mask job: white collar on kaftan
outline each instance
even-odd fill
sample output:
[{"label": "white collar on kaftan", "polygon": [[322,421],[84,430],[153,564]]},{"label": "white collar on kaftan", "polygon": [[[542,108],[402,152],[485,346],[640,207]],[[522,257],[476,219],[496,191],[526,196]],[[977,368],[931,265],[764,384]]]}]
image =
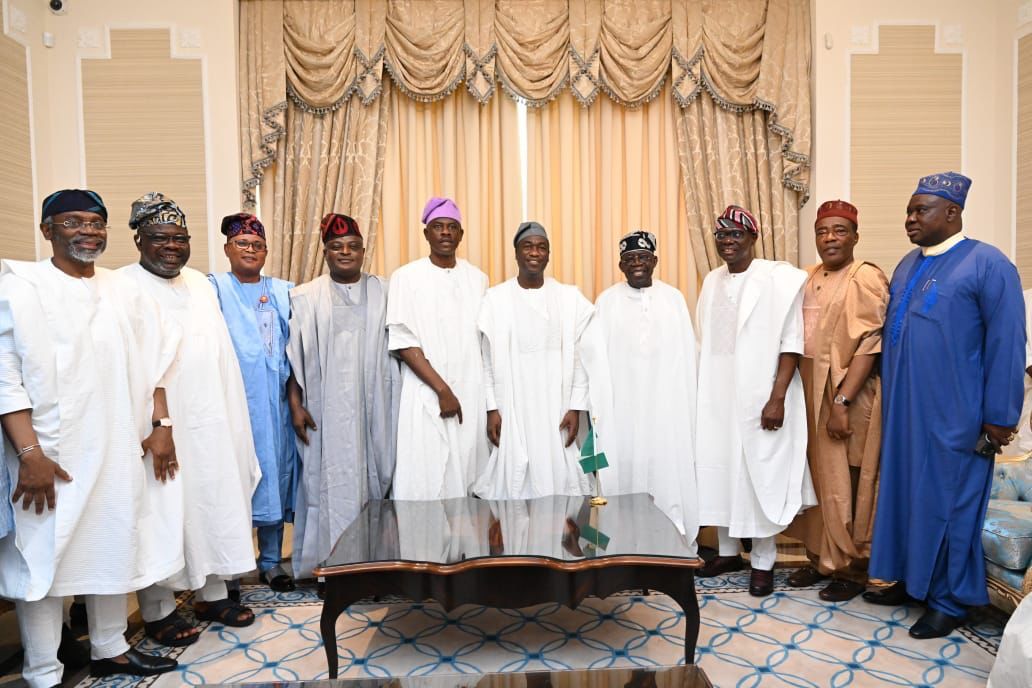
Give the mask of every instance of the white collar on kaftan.
[{"label": "white collar on kaftan", "polygon": [[947,252],[966,238],[963,232],[958,232],[937,245],[921,248],[922,256],[937,256]]}]

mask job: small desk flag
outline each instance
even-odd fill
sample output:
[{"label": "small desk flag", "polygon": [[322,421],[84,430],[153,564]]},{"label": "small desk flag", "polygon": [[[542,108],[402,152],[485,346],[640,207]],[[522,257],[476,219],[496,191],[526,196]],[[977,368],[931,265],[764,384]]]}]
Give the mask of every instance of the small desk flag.
[{"label": "small desk flag", "polygon": [[592,473],[609,466],[604,452],[595,453],[595,433],[593,427],[589,427],[588,433],[584,443],[581,448],[579,463],[584,473]]}]

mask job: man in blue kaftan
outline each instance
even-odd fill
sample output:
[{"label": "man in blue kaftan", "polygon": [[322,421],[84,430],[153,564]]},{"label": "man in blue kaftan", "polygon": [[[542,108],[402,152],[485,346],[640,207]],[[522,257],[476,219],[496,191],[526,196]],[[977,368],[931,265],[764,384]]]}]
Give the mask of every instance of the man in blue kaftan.
[{"label": "man in blue kaftan", "polygon": [[286,350],[290,312],[289,291],[295,285],[286,281],[261,275],[268,251],[264,227],[255,215],[240,213],[224,217],[220,230],[227,238],[224,249],[232,267],[230,272],[210,275],[236,352],[245,386],[253,438],[262,476],[252,499],[252,521],[257,530],[259,550],[258,569],[261,580],[277,592],[291,591],[295,588],[293,578],[280,566],[284,523],[292,521],[297,480],[297,454],[287,397],[287,383],[290,373]]},{"label": "man in blue kaftan", "polygon": [[927,611],[909,630],[914,638],[943,638],[963,622],[967,606],[988,604],[981,534],[994,468],[994,455],[1010,441],[1021,412],[1025,355],[1023,296],[1016,267],[996,248],[963,235],[961,217],[971,180],[952,172],[922,178],[907,207],[906,230],[910,241],[919,247],[905,256],[893,273],[882,351],[883,422],[881,484],[877,505],[870,568],[871,577],[896,581],[892,587],[863,594],[868,602],[893,605],[913,599],[926,601]]}]

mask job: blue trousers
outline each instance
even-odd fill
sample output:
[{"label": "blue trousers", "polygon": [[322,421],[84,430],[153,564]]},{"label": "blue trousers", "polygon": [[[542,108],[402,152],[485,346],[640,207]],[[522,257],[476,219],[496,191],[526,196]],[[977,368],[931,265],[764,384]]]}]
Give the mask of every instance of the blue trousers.
[{"label": "blue trousers", "polygon": [[965,617],[968,608],[954,597],[948,583],[947,548],[945,544],[941,546],[930,580],[926,603],[931,608],[954,617]]},{"label": "blue trousers", "polygon": [[260,572],[266,572],[277,566],[281,561],[281,557],[284,529],[284,525],[282,521],[276,524],[261,526],[256,527],[257,533],[259,555],[257,563]]}]

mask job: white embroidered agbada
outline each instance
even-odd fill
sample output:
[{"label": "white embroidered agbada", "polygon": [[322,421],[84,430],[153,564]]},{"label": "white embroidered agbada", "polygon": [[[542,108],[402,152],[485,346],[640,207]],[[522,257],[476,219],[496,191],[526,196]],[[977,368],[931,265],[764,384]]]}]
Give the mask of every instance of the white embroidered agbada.
[{"label": "white embroidered agbada", "polygon": [[606,494],[648,493],[654,497],[655,503],[690,541],[694,541],[699,527],[694,451],[694,431],[696,404],[697,360],[695,333],[685,299],[678,289],[655,279],[651,287],[636,289],[623,282],[608,288],[597,298],[595,318],[605,340],[612,390],[613,418],[619,418],[619,429],[607,435],[606,452],[611,466],[602,472],[601,480]]},{"label": "white embroidered agbada", "polygon": [[707,274],[699,298],[697,323],[701,333],[696,426],[696,458],[700,524],[728,527],[730,537],[768,537],[782,531],[801,509],[817,504],[806,459],[807,428],[802,385],[799,373],[795,371],[787,391],[783,426],[775,432],[761,429],[761,413],[769,398],[782,352],[803,353],[802,289],[808,274],[783,262],[754,259],[746,271],[736,274],[722,266]]},{"label": "white embroidered agbada", "polygon": [[460,258],[453,269],[436,267],[427,257],[398,268],[391,277],[387,313],[390,351],[418,346],[434,369],[449,386],[461,405],[464,422],[460,424],[457,418],[441,419],[438,395],[406,365],[401,364],[402,382],[398,424],[397,468],[392,495],[393,499],[440,499],[466,496],[488,451],[479,336],[477,317],[488,281],[485,274]]},{"label": "white embroidered agbada", "polygon": [[[148,501],[145,485],[156,486],[150,457],[144,459],[141,443],[150,434],[154,390],[173,361],[180,334],[176,325],[159,320],[154,304],[119,274],[97,267],[94,278],[74,278],[59,270],[48,260],[38,262],[4,261],[0,274],[0,414],[31,408],[33,426],[45,453],[73,476],[71,483],[56,479],[56,509],[36,515],[34,510],[14,509],[15,531],[0,541],[0,596],[27,601],[79,594],[119,595],[148,586],[173,574],[183,567],[183,552],[176,540],[162,540],[151,530],[154,505]],[[12,447],[5,441],[6,464],[0,466],[16,485],[19,466]]]},{"label": "white embroidered agbada", "polygon": [[[575,442],[565,447],[565,431],[559,430],[564,414],[570,410],[592,410],[593,415],[604,418],[609,393],[604,349],[596,328],[591,326],[594,308],[574,285],[563,285],[548,277],[540,289],[523,289],[514,278],[488,290],[478,320],[482,341],[487,410],[499,410],[502,421],[499,447],[491,447],[489,460],[475,483],[474,492],[484,499],[521,499],[552,495],[588,495],[591,485],[579,464],[579,451]],[[585,429],[588,421],[582,416],[580,428]]]},{"label": "white embroidered agbada", "polygon": [[209,574],[229,579],[256,568],[251,530],[251,498],[261,475],[253,443],[244,386],[232,341],[222,316],[215,293],[205,274],[185,267],[177,277],[168,279],[152,274],[137,263],[117,270],[158,303],[162,317],[178,324],[184,333],[173,369],[166,378],[166,393],[180,471],[175,479],[150,491],[150,495],[170,539],[182,532],[186,567],[162,585],[176,589],[200,589]]},{"label": "white embroidered agbada", "polygon": [[294,377],[302,390],[302,401],[318,428],[308,431],[309,444],[297,443],[302,466],[295,509],[293,570],[296,578],[310,577],[313,567],[325,561],[345,529],[354,521],[368,500],[384,498],[395,472],[395,449],[399,375],[397,362],[388,355],[385,322],[388,285],[378,277],[363,274],[357,284],[336,284],[327,274],[291,290],[290,334],[287,351]]}]

